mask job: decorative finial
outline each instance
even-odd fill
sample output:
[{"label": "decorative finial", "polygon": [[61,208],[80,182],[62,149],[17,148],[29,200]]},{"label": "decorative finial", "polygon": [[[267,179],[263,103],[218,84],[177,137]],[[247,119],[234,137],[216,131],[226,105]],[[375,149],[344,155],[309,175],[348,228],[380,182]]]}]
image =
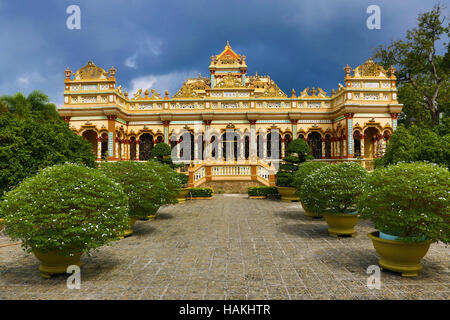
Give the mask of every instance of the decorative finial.
[{"label": "decorative finial", "polygon": [[311,96],[315,96],[316,92],[315,88],[314,87],[309,91],[311,92]]},{"label": "decorative finial", "polygon": [[230,47],[229,41],[227,39],[227,45],[225,46]]},{"label": "decorative finial", "polygon": [[346,74],[346,76],[350,76],[352,69],[348,64],[344,67],[344,70]]},{"label": "decorative finial", "polygon": [[110,77],[115,77],[116,71],[116,70],[113,66],[109,69],[109,73]]},{"label": "decorative finial", "polygon": [[331,90],[332,96],[335,95],[335,89],[334,88]]},{"label": "decorative finial", "polygon": [[395,74],[396,70],[397,69],[393,66],[390,66],[388,70],[391,76]]},{"label": "decorative finial", "polygon": [[66,78],[70,78],[72,74],[72,72],[69,68],[68,66],[67,69],[64,71]]},{"label": "decorative finial", "polygon": [[128,93],[129,92],[125,91],[124,95],[127,99],[128,97]]},{"label": "decorative finial", "polygon": [[164,99],[168,100],[169,98],[169,94],[168,90],[165,91],[165,95]]},{"label": "decorative finial", "polygon": [[296,98],[295,91],[293,87],[291,93],[291,98]]},{"label": "decorative finial", "polygon": [[149,92],[147,88],[144,93],[146,99],[147,97],[148,99]]}]

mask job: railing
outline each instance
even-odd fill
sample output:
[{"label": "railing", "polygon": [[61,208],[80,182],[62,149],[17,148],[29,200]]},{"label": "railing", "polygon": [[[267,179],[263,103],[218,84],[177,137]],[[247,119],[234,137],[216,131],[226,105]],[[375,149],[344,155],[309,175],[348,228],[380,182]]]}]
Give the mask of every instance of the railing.
[{"label": "railing", "polygon": [[210,163],[204,163],[191,166],[188,170],[189,174],[189,187],[196,187],[208,181],[256,181],[268,186],[270,185],[274,185],[275,181],[275,168],[265,163],[257,161],[257,162],[248,164]]},{"label": "railing", "polygon": [[251,171],[250,166],[213,166],[212,169],[212,176],[243,176],[250,175]]}]

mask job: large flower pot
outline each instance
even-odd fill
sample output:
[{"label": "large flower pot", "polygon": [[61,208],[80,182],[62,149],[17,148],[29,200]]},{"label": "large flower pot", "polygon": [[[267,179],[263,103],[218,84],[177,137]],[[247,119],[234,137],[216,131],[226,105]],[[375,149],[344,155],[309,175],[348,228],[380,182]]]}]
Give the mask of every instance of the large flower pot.
[{"label": "large flower pot", "polygon": [[278,192],[281,196],[281,201],[286,202],[298,201],[300,200],[299,197],[294,194],[296,192],[296,188],[292,187],[277,187]]},{"label": "large flower pot", "polygon": [[182,188],[177,198],[178,202],[180,203],[185,202],[186,198],[187,194],[188,196],[189,188]]},{"label": "large flower pot", "polygon": [[329,227],[328,231],[330,235],[335,237],[342,236],[353,236],[355,232],[354,226],[358,223],[359,219],[359,215],[355,213],[355,214],[346,213],[342,214],[336,214],[324,213],[323,215]]},{"label": "large flower pot", "polygon": [[368,236],[372,241],[375,249],[380,256],[379,264],[382,269],[384,268],[396,272],[400,272],[402,276],[409,277],[418,276],[419,271],[421,271],[423,267],[420,261],[425,256],[429,249],[432,240],[427,240],[420,242],[416,242],[412,243],[395,240],[380,239],[378,230],[368,234]]},{"label": "large flower pot", "polygon": [[126,230],[123,235],[123,237],[127,237],[131,235],[133,232],[133,227],[135,223],[138,219],[139,218],[133,217],[129,217],[130,220],[129,221],[130,229]]},{"label": "large flower pot", "polygon": [[318,213],[315,213],[307,209],[303,203],[303,202],[300,201],[304,211],[304,215],[307,217],[312,218],[322,218],[322,214]]},{"label": "large flower pot", "polygon": [[4,221],[5,223],[4,219],[0,219],[0,232],[3,230],[4,226]]},{"label": "large flower pot", "polygon": [[42,277],[46,278],[50,278],[52,275],[66,273],[68,267],[72,265],[76,265],[81,267],[82,263],[80,259],[83,253],[73,253],[72,256],[62,256],[57,254],[53,252],[44,253],[33,251],[33,253],[36,257],[41,263],[39,267]]}]

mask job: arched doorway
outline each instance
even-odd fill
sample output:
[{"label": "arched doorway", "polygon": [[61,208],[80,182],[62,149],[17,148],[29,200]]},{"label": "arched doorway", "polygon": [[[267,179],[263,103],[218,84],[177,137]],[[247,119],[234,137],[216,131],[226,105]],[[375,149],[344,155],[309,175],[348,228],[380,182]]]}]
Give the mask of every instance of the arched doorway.
[{"label": "arched doorway", "polygon": [[222,136],[222,154],[225,161],[233,160],[237,160],[239,156],[239,150],[240,152],[239,146],[240,136],[235,132],[230,132],[226,131]]},{"label": "arched doorway", "polygon": [[354,142],[354,156],[357,157],[361,157],[361,136],[359,132],[357,131],[355,131],[353,136]]},{"label": "arched doorway", "polygon": [[139,160],[144,161],[149,160],[151,156],[151,151],[153,147],[153,137],[150,133],[145,133],[140,136],[139,141],[140,139],[139,156]]},{"label": "arched doorway", "polygon": [[366,159],[372,159],[376,157],[376,143],[377,139],[378,131],[375,127],[368,127],[364,132],[364,154]]},{"label": "arched doorway", "polygon": [[292,140],[291,135],[287,134],[284,137],[284,156],[286,156],[288,147],[291,141]]},{"label": "arched doorway", "polygon": [[108,155],[108,137],[107,133],[103,132],[101,136],[101,158],[104,160],[106,160]]},{"label": "arched doorway", "polygon": [[263,159],[264,157],[263,146],[264,142],[264,138],[262,134],[258,134],[257,137],[257,155],[259,159]]},{"label": "arched doorway", "polygon": [[247,134],[244,138],[244,157],[247,161],[249,158],[250,141],[250,138]]},{"label": "arched doorway", "polygon": [[92,149],[92,151],[97,158],[97,149],[98,147],[97,134],[94,130],[88,129],[90,130],[87,130],[82,133],[82,137],[86,140],[91,143]]},{"label": "arched doorway", "polygon": [[312,153],[312,154],[315,159],[321,159],[322,157],[322,137],[320,133],[316,132],[312,132],[308,134],[308,142],[310,146]]},{"label": "arched doorway", "polygon": [[136,160],[136,139],[134,136],[130,138],[130,160]]}]

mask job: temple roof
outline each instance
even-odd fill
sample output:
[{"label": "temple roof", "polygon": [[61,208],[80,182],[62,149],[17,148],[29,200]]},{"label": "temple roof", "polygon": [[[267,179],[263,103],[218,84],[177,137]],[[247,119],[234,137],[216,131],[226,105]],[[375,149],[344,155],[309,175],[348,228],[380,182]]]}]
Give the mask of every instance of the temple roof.
[{"label": "temple roof", "polygon": [[100,67],[96,66],[92,61],[88,61],[88,63],[83,67],[74,73],[74,80],[82,80],[101,79],[107,79],[109,73]]},{"label": "temple roof", "polygon": [[245,61],[245,56],[242,56],[233,51],[228,41],[223,51],[219,54],[211,57],[211,61],[210,68],[216,70],[221,68],[225,68],[227,69],[232,68],[247,69]]}]

